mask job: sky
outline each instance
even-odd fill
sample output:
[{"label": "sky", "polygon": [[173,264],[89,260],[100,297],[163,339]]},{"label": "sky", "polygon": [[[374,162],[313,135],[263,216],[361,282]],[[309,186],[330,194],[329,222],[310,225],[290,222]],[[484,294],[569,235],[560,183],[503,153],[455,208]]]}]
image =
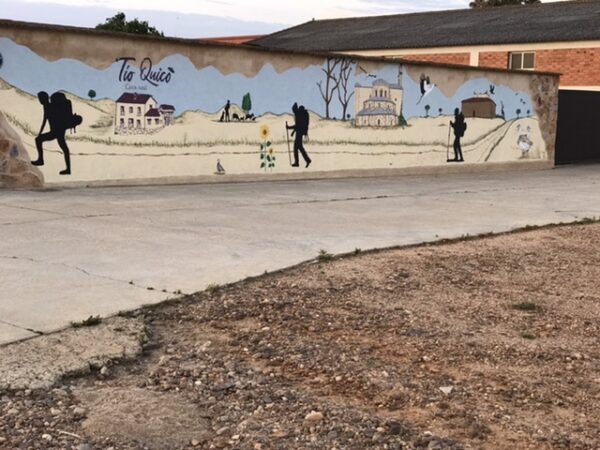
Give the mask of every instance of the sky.
[{"label": "sky", "polygon": [[191,38],[255,34],[266,34],[314,19],[404,13],[462,8],[467,8],[470,0],[308,0],[296,1],[268,0],[167,0],[88,0],[0,0],[0,18],[25,21],[88,27],[93,27],[119,11],[125,12],[129,20],[135,17],[145,20],[169,36]]}]

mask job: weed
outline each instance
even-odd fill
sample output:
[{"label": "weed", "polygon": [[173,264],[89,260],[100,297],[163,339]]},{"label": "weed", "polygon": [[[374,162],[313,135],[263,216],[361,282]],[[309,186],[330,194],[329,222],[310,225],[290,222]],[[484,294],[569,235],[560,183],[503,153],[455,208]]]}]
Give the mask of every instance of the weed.
[{"label": "weed", "polygon": [[326,250],[324,249],[320,249],[317,259],[320,262],[325,262],[330,261],[333,259],[333,255]]},{"label": "weed", "polygon": [[220,285],[216,283],[211,283],[206,287],[205,291],[209,293],[213,293],[217,291],[220,287]]},{"label": "weed", "polygon": [[524,231],[532,231],[537,230],[541,228],[541,226],[537,225],[529,225],[529,224],[524,227],[523,228]]},{"label": "weed", "polygon": [[357,255],[361,253],[362,251],[363,250],[359,248],[355,248],[354,251],[354,255]]},{"label": "weed", "polygon": [[522,303],[517,303],[512,305],[512,308],[520,311],[531,312],[537,312],[541,311],[541,307],[534,303],[528,302],[520,302]]},{"label": "weed", "polygon": [[140,333],[138,336],[138,341],[142,347],[143,346],[145,345],[150,341],[149,334],[148,330],[145,326],[144,328]]},{"label": "weed", "polygon": [[74,328],[78,328],[95,326],[101,323],[102,321],[101,317],[99,316],[89,316],[88,318],[82,321],[78,322],[71,322],[71,326]]},{"label": "weed", "polygon": [[523,339],[531,340],[535,340],[536,338],[536,336],[530,333],[525,332],[520,334]]}]

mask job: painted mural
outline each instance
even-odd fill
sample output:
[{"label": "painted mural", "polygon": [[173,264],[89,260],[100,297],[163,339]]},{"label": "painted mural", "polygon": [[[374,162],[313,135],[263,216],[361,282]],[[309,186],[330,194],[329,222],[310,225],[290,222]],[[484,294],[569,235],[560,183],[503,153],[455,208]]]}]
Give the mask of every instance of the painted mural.
[{"label": "painted mural", "polygon": [[140,60],[122,55],[113,55],[111,65],[101,70],[67,57],[52,62],[7,38],[0,38],[0,109],[25,142],[34,165],[41,166],[47,181],[82,180],[104,180],[205,175],[294,173],[298,172],[405,167],[547,159],[546,148],[528,89],[517,89],[472,71],[459,82],[449,69],[436,69],[385,62],[330,57],[319,63],[281,69],[275,58],[252,73],[223,73],[212,65],[197,67],[185,56],[177,53],[156,62],[149,56]]}]

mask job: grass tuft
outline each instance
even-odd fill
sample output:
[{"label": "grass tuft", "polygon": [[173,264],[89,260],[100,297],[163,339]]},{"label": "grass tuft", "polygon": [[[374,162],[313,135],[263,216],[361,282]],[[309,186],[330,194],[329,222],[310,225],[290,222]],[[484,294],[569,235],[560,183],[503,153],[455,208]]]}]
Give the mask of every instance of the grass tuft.
[{"label": "grass tuft", "polygon": [[210,283],[205,289],[205,291],[211,294],[217,291],[220,287],[220,285],[216,283]]},{"label": "grass tuft", "polygon": [[530,333],[525,332],[520,334],[523,339],[531,340],[535,340],[536,338],[536,336]]},{"label": "grass tuft", "polygon": [[76,328],[89,327],[99,325],[102,321],[101,317],[99,316],[89,316],[88,318],[82,321],[76,322],[71,322],[71,327]]},{"label": "grass tuft", "polygon": [[541,311],[541,307],[534,303],[530,302],[520,302],[522,303],[517,303],[512,305],[512,308],[520,311],[529,312],[539,312]]},{"label": "grass tuft", "polygon": [[333,255],[326,250],[324,249],[320,249],[317,259],[320,262],[327,262],[332,260],[333,259]]}]

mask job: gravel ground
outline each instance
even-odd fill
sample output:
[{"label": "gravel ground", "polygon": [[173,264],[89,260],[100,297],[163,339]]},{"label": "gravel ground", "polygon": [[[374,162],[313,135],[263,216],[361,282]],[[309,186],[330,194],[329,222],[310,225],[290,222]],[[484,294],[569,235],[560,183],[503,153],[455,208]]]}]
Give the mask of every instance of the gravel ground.
[{"label": "gravel ground", "polygon": [[55,389],[0,391],[0,448],[7,449],[253,449],[600,449],[600,223],[544,229],[462,242],[385,251],[302,265],[282,272],[213,289],[133,314],[144,320],[150,337],[142,356],[132,361],[114,361],[84,377],[62,380]]}]

